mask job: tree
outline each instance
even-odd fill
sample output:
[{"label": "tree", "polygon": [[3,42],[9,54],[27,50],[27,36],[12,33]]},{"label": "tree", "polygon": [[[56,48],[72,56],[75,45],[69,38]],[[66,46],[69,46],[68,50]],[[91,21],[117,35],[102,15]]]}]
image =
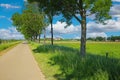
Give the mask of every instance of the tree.
[{"label": "tree", "polygon": [[[93,14],[95,15],[95,19],[93,19],[97,22],[105,23],[104,22],[104,21],[111,18],[111,16],[109,14],[110,8],[112,5],[112,0],[27,0],[31,2],[36,1],[40,3],[40,7],[41,5],[42,7],[41,9],[47,13],[51,20],[53,19],[53,17],[56,13],[60,13],[61,12],[63,16],[63,19],[60,21],[66,21],[68,24],[69,26],[72,22],[72,18],[74,17],[81,25],[81,35],[80,54],[83,56],[85,56],[86,52],[86,32],[87,26],[86,28],[87,22],[87,16],[89,16]],[[52,24],[52,20],[51,22]]]},{"label": "tree", "polygon": [[57,7],[61,7],[61,11],[64,17],[63,21],[65,21],[69,24],[73,23],[72,22],[71,19],[74,17],[81,25],[81,41],[80,54],[83,56],[87,55],[86,54],[86,32],[87,26],[86,28],[87,22],[87,16],[89,16],[93,14],[95,15],[95,19],[93,19],[97,22],[105,23],[104,22],[104,21],[111,18],[111,16],[109,14],[110,7],[112,6],[112,1],[110,0],[60,0],[59,3],[60,6]]},{"label": "tree", "polygon": [[[58,10],[58,6],[56,6],[56,1],[55,0],[28,0],[29,2],[33,2],[37,1],[35,2],[39,3],[40,12],[41,11],[45,12],[45,13],[47,16],[51,25],[51,43],[53,46],[53,19],[54,15],[58,14],[56,10],[56,7]],[[57,0],[57,2],[58,2],[58,1]]]},{"label": "tree", "polygon": [[44,44],[46,44],[46,28],[48,25],[49,25],[48,22],[49,23],[47,19],[46,19],[45,23],[46,22],[45,26],[47,26],[45,27],[44,27],[43,31],[44,35]]},{"label": "tree", "polygon": [[110,37],[106,38],[111,41],[120,41],[120,36],[112,36]]},{"label": "tree", "polygon": [[95,38],[89,37],[90,38],[86,38],[88,39],[86,40],[95,41]]},{"label": "tree", "polygon": [[105,37],[98,37],[100,36],[96,37],[96,41],[105,41]]},{"label": "tree", "polygon": [[0,43],[1,45],[2,41],[0,38]]},{"label": "tree", "polygon": [[45,20],[44,16],[45,17],[43,13],[40,13],[30,5],[28,5],[26,10],[24,10],[22,14],[16,13],[12,16],[13,23],[16,27],[18,31],[20,31],[23,35],[24,33],[24,35],[26,39],[30,39],[30,37],[32,41],[34,38],[34,40],[37,39],[38,35],[39,37],[39,43],[40,41],[40,35],[45,25],[45,23],[44,18]]}]

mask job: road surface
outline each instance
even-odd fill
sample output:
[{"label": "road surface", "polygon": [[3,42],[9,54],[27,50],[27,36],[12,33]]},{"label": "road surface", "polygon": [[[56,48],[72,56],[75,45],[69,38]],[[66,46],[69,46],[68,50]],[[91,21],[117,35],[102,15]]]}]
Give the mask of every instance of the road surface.
[{"label": "road surface", "polygon": [[0,80],[45,80],[45,78],[38,66],[34,58],[30,49],[29,48],[28,44],[21,44],[23,43],[20,44],[12,49],[2,56],[0,58]]}]

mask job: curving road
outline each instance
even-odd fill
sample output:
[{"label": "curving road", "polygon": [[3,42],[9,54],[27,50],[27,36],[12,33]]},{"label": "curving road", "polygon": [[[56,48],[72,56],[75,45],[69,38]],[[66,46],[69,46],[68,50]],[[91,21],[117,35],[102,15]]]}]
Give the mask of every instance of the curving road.
[{"label": "curving road", "polygon": [[28,44],[19,44],[19,45],[15,47],[9,51],[4,55],[0,57],[0,80],[45,80],[44,76],[38,66],[34,58],[30,49],[29,48]]}]

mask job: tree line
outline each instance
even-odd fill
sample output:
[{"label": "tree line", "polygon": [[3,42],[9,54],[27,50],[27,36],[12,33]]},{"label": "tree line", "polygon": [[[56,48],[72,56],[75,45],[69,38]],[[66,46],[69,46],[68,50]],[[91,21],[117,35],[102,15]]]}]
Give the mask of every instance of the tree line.
[{"label": "tree line", "polygon": [[100,36],[94,38],[92,37],[87,38],[87,40],[92,41],[120,41],[120,36],[112,36],[105,38],[107,37],[98,37]]},{"label": "tree line", "polygon": [[120,41],[120,36],[110,36],[112,37],[108,37],[107,40],[112,41]]},{"label": "tree line", "polygon": [[[51,43],[53,46],[53,24],[54,16],[57,16],[62,15],[62,19],[59,21],[64,22],[66,22],[68,25],[67,26],[73,23],[72,20],[74,18],[76,19],[81,26],[81,37],[80,44],[81,42],[80,47],[80,55],[85,56],[86,54],[86,36],[87,24],[87,20],[88,16],[93,15],[95,15],[95,17],[94,21],[98,23],[104,23],[104,21],[111,18],[111,16],[109,14],[110,8],[112,5],[112,0],[28,0],[28,1],[30,4],[38,2],[37,3],[38,8],[37,6],[38,9],[39,7],[39,12],[45,13],[45,16],[47,16],[48,20],[51,25]],[[35,22],[39,21],[40,22],[41,22],[40,20],[35,18],[36,17],[32,18],[33,17],[33,15],[29,14],[29,13],[25,15],[24,18],[27,16],[29,16],[25,19],[19,21],[22,21],[18,24],[16,25],[19,27],[17,27],[19,31],[20,31],[24,34],[27,39],[28,37],[32,39],[33,37],[34,36],[40,34],[40,30],[41,30],[40,28],[38,32],[37,30],[37,33],[33,33],[34,31],[34,30],[27,33],[32,34],[28,36],[28,34],[26,37],[26,31],[25,33],[23,29],[22,31],[23,25],[24,27],[28,26],[27,27],[29,26],[30,27],[26,29],[31,29],[30,25],[31,26],[35,26],[34,27],[38,28],[38,22],[37,25]],[[30,20],[29,25],[28,24],[26,25],[25,23],[28,23],[28,20]],[[24,13],[23,11],[23,13],[22,16]],[[13,20],[14,22],[14,17]],[[22,28],[21,26],[22,23]],[[40,23],[39,26],[41,25]],[[36,9],[35,7],[34,9]],[[19,15],[18,13],[17,15]],[[29,18],[30,16],[31,18]],[[20,26],[20,30],[19,28]]]},{"label": "tree line", "polygon": [[106,41],[107,40],[106,37],[98,37],[100,36],[94,38],[92,37],[87,38],[87,40],[94,41]]},{"label": "tree line", "polygon": [[45,19],[46,19],[44,13],[41,12],[41,14],[38,9],[35,5],[38,5],[36,4],[30,4],[32,5],[28,4],[30,5],[26,5],[26,9],[22,11],[24,12],[22,14],[16,13],[12,16],[13,24],[15,27],[16,25],[16,29],[24,35],[25,39],[33,41],[37,40],[39,37],[39,43],[40,41],[40,36],[43,30],[47,26],[47,22],[46,24]]}]

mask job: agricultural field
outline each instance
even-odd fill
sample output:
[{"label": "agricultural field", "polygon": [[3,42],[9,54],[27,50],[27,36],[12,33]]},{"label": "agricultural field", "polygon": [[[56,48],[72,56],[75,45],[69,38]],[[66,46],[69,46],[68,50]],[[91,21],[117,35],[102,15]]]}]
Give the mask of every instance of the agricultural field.
[{"label": "agricultural field", "polygon": [[[89,54],[100,55],[105,56],[106,54],[107,52],[108,54],[108,56],[112,58],[112,57],[115,58],[119,58],[120,60],[120,42],[87,42],[87,46],[86,47],[88,55]],[[68,42],[55,42],[55,44],[62,46],[70,47],[76,49],[78,49],[79,51],[80,46],[79,41],[74,42],[73,40],[73,42],[69,41],[70,42],[66,41]]]},{"label": "agricultural field", "polygon": [[[38,64],[41,69],[43,73],[46,77],[46,80],[120,80],[120,43],[118,42],[87,42],[87,48],[86,46],[87,51],[87,55],[84,58],[79,55],[79,41],[56,41],[54,46],[48,45],[49,44],[43,45],[31,42],[30,45],[33,51],[33,54],[38,63]],[[106,55],[107,52],[107,57]]]}]

